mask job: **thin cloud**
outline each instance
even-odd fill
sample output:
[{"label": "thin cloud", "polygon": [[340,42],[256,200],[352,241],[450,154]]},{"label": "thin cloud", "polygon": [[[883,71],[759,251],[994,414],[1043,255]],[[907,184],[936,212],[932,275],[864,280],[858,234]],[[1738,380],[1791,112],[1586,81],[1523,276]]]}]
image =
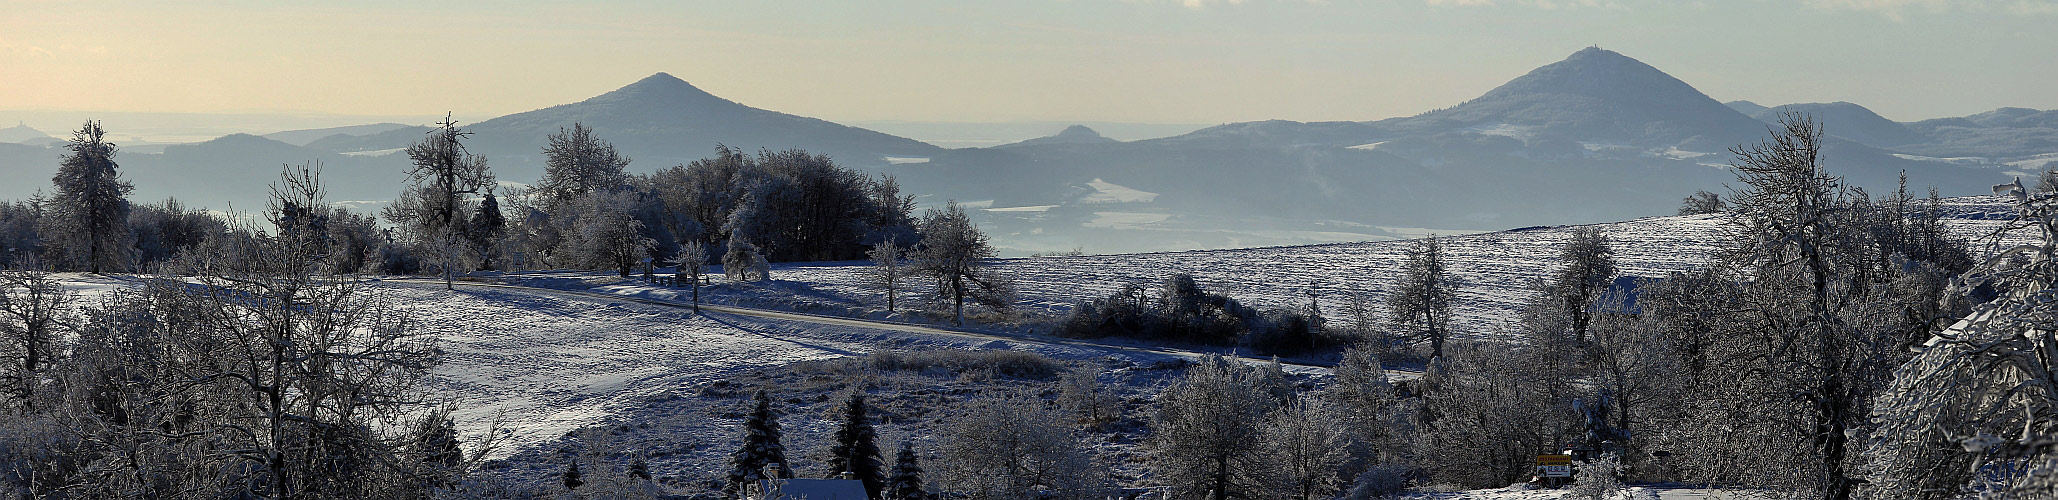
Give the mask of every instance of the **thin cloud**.
[{"label": "thin cloud", "polygon": [[1425,0],[1429,6],[1475,7],[1509,6],[1550,10],[1561,9],[1586,8],[1616,8],[1622,6],[1620,2],[1613,0],[1509,0],[1505,1],[1495,0]]}]

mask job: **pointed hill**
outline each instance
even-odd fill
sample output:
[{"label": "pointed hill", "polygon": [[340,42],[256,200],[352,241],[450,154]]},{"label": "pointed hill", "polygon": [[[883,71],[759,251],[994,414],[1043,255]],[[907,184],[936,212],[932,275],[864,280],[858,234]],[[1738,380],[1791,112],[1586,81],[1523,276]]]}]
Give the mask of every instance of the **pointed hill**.
[{"label": "pointed hill", "polygon": [[1087,145],[1116,143],[1120,141],[1103,136],[1096,131],[1084,125],[1071,125],[1054,135],[1030,139],[1018,142],[996,146],[996,148],[1012,148],[1053,145]]},{"label": "pointed hill", "polygon": [[15,127],[0,128],[0,143],[15,143],[41,145],[50,142],[61,142],[61,141],[41,131],[29,127],[24,124],[19,124]]},{"label": "pointed hill", "polygon": [[684,163],[711,155],[718,144],[753,152],[761,148],[779,150],[797,148],[828,155],[847,165],[862,167],[884,165],[884,157],[930,156],[941,148],[918,141],[817,119],[755,108],[715,96],[667,73],[658,73],[627,86],[580,102],[508,115],[465,126],[473,135],[473,148],[488,155],[504,179],[528,182],[541,176],[540,150],[547,144],[547,136],[580,122],[633,159],[632,168],[644,170]]},{"label": "pointed hill", "polygon": [[1561,61],[1538,68],[1458,106],[1422,114],[1393,124],[1399,131],[1420,132],[1456,129],[1492,130],[1515,136],[1546,135],[1570,138],[1585,142],[1608,142],[1643,145],[1688,145],[1697,148],[1734,144],[1763,133],[1763,125],[1655,67],[1613,51],[1592,47],[1578,51]]}]

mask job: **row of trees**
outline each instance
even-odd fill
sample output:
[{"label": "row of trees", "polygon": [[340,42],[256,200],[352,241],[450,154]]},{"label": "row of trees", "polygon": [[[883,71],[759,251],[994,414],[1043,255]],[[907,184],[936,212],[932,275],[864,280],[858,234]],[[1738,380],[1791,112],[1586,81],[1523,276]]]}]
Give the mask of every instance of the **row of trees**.
[{"label": "row of trees", "polygon": [[[409,183],[376,218],[335,206],[289,204],[278,209],[317,237],[322,273],[440,274],[446,278],[478,269],[555,268],[611,269],[626,277],[639,266],[677,265],[682,276],[719,262],[734,281],[768,279],[770,261],[872,259],[884,266],[880,282],[895,299],[909,278],[928,278],[961,323],[966,301],[1004,311],[1012,301],[1007,281],[983,268],[995,251],[962,208],[953,203],[915,218],[913,202],[891,177],[872,178],[805,151],[760,151],[755,156],[720,145],[712,157],[642,175],[627,172],[631,160],[581,123],[547,138],[545,176],[531,189],[505,187],[496,181],[486,159],[466,152],[467,133],[448,118],[407,150]],[[186,253],[220,253],[212,246],[229,245],[230,224],[216,214],[190,209],[174,200],[148,205],[131,205],[114,160],[117,150],[95,121],[77,131],[53,183],[55,196],[0,203],[0,267],[41,267],[92,272],[146,270]],[[302,166],[318,181],[320,164]]]}]

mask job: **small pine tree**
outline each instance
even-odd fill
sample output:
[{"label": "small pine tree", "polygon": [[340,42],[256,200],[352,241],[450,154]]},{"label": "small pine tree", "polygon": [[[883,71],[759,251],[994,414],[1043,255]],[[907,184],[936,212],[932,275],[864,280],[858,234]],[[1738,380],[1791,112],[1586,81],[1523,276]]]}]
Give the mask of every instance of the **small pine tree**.
[{"label": "small pine tree", "polygon": [[[725,492],[732,498],[736,498],[742,494],[746,485],[755,483],[764,478],[762,472],[767,464],[777,463],[784,464],[788,463],[784,455],[784,448],[780,441],[782,432],[767,392],[759,389],[753,397],[753,410],[746,418],[744,424],[745,433],[741,447],[732,455],[732,467]],[[782,468],[782,478],[792,478],[789,472]]]},{"label": "small pine tree", "polygon": [[881,471],[882,460],[880,451],[876,445],[876,434],[866,414],[866,406],[862,392],[854,391],[845,402],[843,409],[844,425],[835,433],[836,444],[831,450],[831,457],[828,463],[832,475],[848,471],[863,483],[868,493],[883,492],[884,486]]},{"label": "small pine tree", "polygon": [[922,485],[921,475],[922,471],[918,462],[918,457],[911,442],[903,441],[892,469],[885,490],[882,494],[883,500],[925,500],[928,496]]},{"label": "small pine tree", "polygon": [[631,464],[628,471],[630,476],[647,481],[652,479],[647,462],[642,458],[638,456]]},{"label": "small pine tree", "polygon": [[574,490],[586,483],[580,478],[582,476],[577,462],[574,460],[562,475],[562,484],[569,490]]}]

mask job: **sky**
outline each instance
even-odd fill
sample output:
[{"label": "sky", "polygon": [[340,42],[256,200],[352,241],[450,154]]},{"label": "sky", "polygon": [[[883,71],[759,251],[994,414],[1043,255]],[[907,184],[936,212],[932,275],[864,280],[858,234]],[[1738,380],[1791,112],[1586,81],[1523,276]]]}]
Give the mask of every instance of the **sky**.
[{"label": "sky", "polygon": [[663,71],[745,105],[840,121],[882,120],[988,122],[1064,120],[1210,124],[1256,120],[1376,120],[1454,105],[1591,44],[1651,63],[1722,101],[1746,99],[1761,103],[1852,101],[1901,121],[1972,114],[2005,106],[2058,109],[2058,0],[1171,0],[1081,0],[660,1],[580,2],[437,0],[334,2],[212,1],[166,2],[0,0],[0,119],[10,110],[437,116],[447,110],[472,121],[581,100]]}]

